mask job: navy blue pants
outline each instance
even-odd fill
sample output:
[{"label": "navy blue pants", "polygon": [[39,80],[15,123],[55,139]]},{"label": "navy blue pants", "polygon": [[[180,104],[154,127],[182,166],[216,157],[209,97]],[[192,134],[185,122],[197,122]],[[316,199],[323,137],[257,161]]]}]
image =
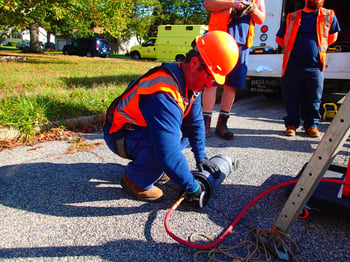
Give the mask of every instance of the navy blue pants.
[{"label": "navy blue pants", "polygon": [[307,69],[296,67],[288,67],[285,74],[282,78],[283,98],[287,116],[284,117],[284,122],[286,127],[291,126],[298,128],[300,125],[300,119],[302,119],[305,130],[310,127],[318,127],[321,116],[319,111],[320,107],[323,90],[323,84],[324,78],[323,73],[320,69],[314,68]]},{"label": "navy blue pants", "polygon": [[[152,188],[153,184],[159,180],[163,176],[164,172],[159,163],[155,155],[151,141],[150,135],[147,128],[141,128],[134,131],[126,131],[125,136],[126,150],[128,154],[132,159],[125,168],[125,174],[136,184],[146,190]],[[117,154],[115,146],[115,142],[113,137],[109,133],[110,126],[105,123],[104,130],[104,139],[107,145],[113,152]],[[187,137],[182,137],[181,142],[180,140],[182,150],[189,145],[189,141]]]}]

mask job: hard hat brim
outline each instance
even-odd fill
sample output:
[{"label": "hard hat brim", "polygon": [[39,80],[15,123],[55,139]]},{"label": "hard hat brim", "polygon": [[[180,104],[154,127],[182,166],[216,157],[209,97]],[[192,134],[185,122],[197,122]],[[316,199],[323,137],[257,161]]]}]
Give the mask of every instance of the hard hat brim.
[{"label": "hard hat brim", "polygon": [[211,73],[215,80],[215,82],[219,84],[219,85],[223,85],[224,84],[226,80],[226,76],[225,76],[218,74],[214,73],[209,67],[210,74]]}]

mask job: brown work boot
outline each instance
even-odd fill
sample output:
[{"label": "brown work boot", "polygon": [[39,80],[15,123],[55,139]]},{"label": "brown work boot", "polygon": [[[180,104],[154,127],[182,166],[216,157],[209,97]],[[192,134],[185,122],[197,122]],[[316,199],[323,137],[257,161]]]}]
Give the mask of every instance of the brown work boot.
[{"label": "brown work boot", "polygon": [[229,115],[221,114],[220,113],[216,127],[215,134],[216,134],[222,138],[226,140],[232,140],[234,137],[233,133],[227,128],[227,121],[229,117]]},{"label": "brown work boot", "polygon": [[154,186],[150,189],[146,190],[133,183],[128,177],[124,174],[121,180],[121,184],[124,190],[135,197],[139,200],[145,201],[147,202],[151,202],[159,200],[163,195],[163,191],[157,187],[155,186]]},{"label": "brown work boot", "polygon": [[203,114],[204,121],[205,125],[205,131],[206,137],[209,137],[211,134],[210,123],[211,125],[211,116],[206,114]]},{"label": "brown work boot", "polygon": [[293,126],[288,126],[285,131],[285,135],[288,136],[295,136],[296,134],[296,128]]},{"label": "brown work boot", "polygon": [[305,131],[308,136],[313,137],[319,137],[320,135],[320,133],[317,127],[310,127],[305,130]]}]

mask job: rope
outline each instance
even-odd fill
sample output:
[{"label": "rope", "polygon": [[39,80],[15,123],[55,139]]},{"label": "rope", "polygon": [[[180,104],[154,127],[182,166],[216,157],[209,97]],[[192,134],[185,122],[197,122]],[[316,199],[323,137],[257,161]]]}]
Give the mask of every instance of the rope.
[{"label": "rope", "polygon": [[[289,254],[298,262],[294,254],[285,242],[285,239],[293,244],[297,251],[299,251],[298,246],[292,238],[286,234],[274,228],[270,230],[261,229],[257,227],[255,227],[246,234],[245,239],[241,242],[232,247],[228,246],[222,246],[208,250],[202,250],[195,252],[194,257],[194,261],[197,262],[197,257],[203,254],[207,254],[208,258],[207,262],[208,261],[224,262],[226,260],[219,260],[218,256],[222,257],[226,257],[230,258],[230,261],[242,261],[246,262],[263,261],[267,262],[271,260],[271,255],[265,245],[265,241],[269,236],[271,234],[277,237],[281,242],[287,249]],[[231,253],[240,249],[245,249],[247,255],[243,257]]]}]

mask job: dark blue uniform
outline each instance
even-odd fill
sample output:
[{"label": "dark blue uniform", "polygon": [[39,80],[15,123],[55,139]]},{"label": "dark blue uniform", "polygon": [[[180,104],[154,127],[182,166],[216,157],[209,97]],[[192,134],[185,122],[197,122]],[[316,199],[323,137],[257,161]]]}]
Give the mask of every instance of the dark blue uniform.
[{"label": "dark blue uniform", "polygon": [[[317,40],[316,25],[317,17],[319,10],[311,13],[302,12],[302,18],[285,74],[282,78],[283,96],[287,115],[284,119],[286,127],[291,126],[298,128],[300,125],[300,117],[304,122],[304,128],[317,127],[321,117],[319,111],[322,96],[324,76],[322,71],[322,65],[320,61]],[[341,31],[335,15],[329,33],[331,34]],[[283,38],[286,30],[286,23],[283,22],[276,36]]]}]

